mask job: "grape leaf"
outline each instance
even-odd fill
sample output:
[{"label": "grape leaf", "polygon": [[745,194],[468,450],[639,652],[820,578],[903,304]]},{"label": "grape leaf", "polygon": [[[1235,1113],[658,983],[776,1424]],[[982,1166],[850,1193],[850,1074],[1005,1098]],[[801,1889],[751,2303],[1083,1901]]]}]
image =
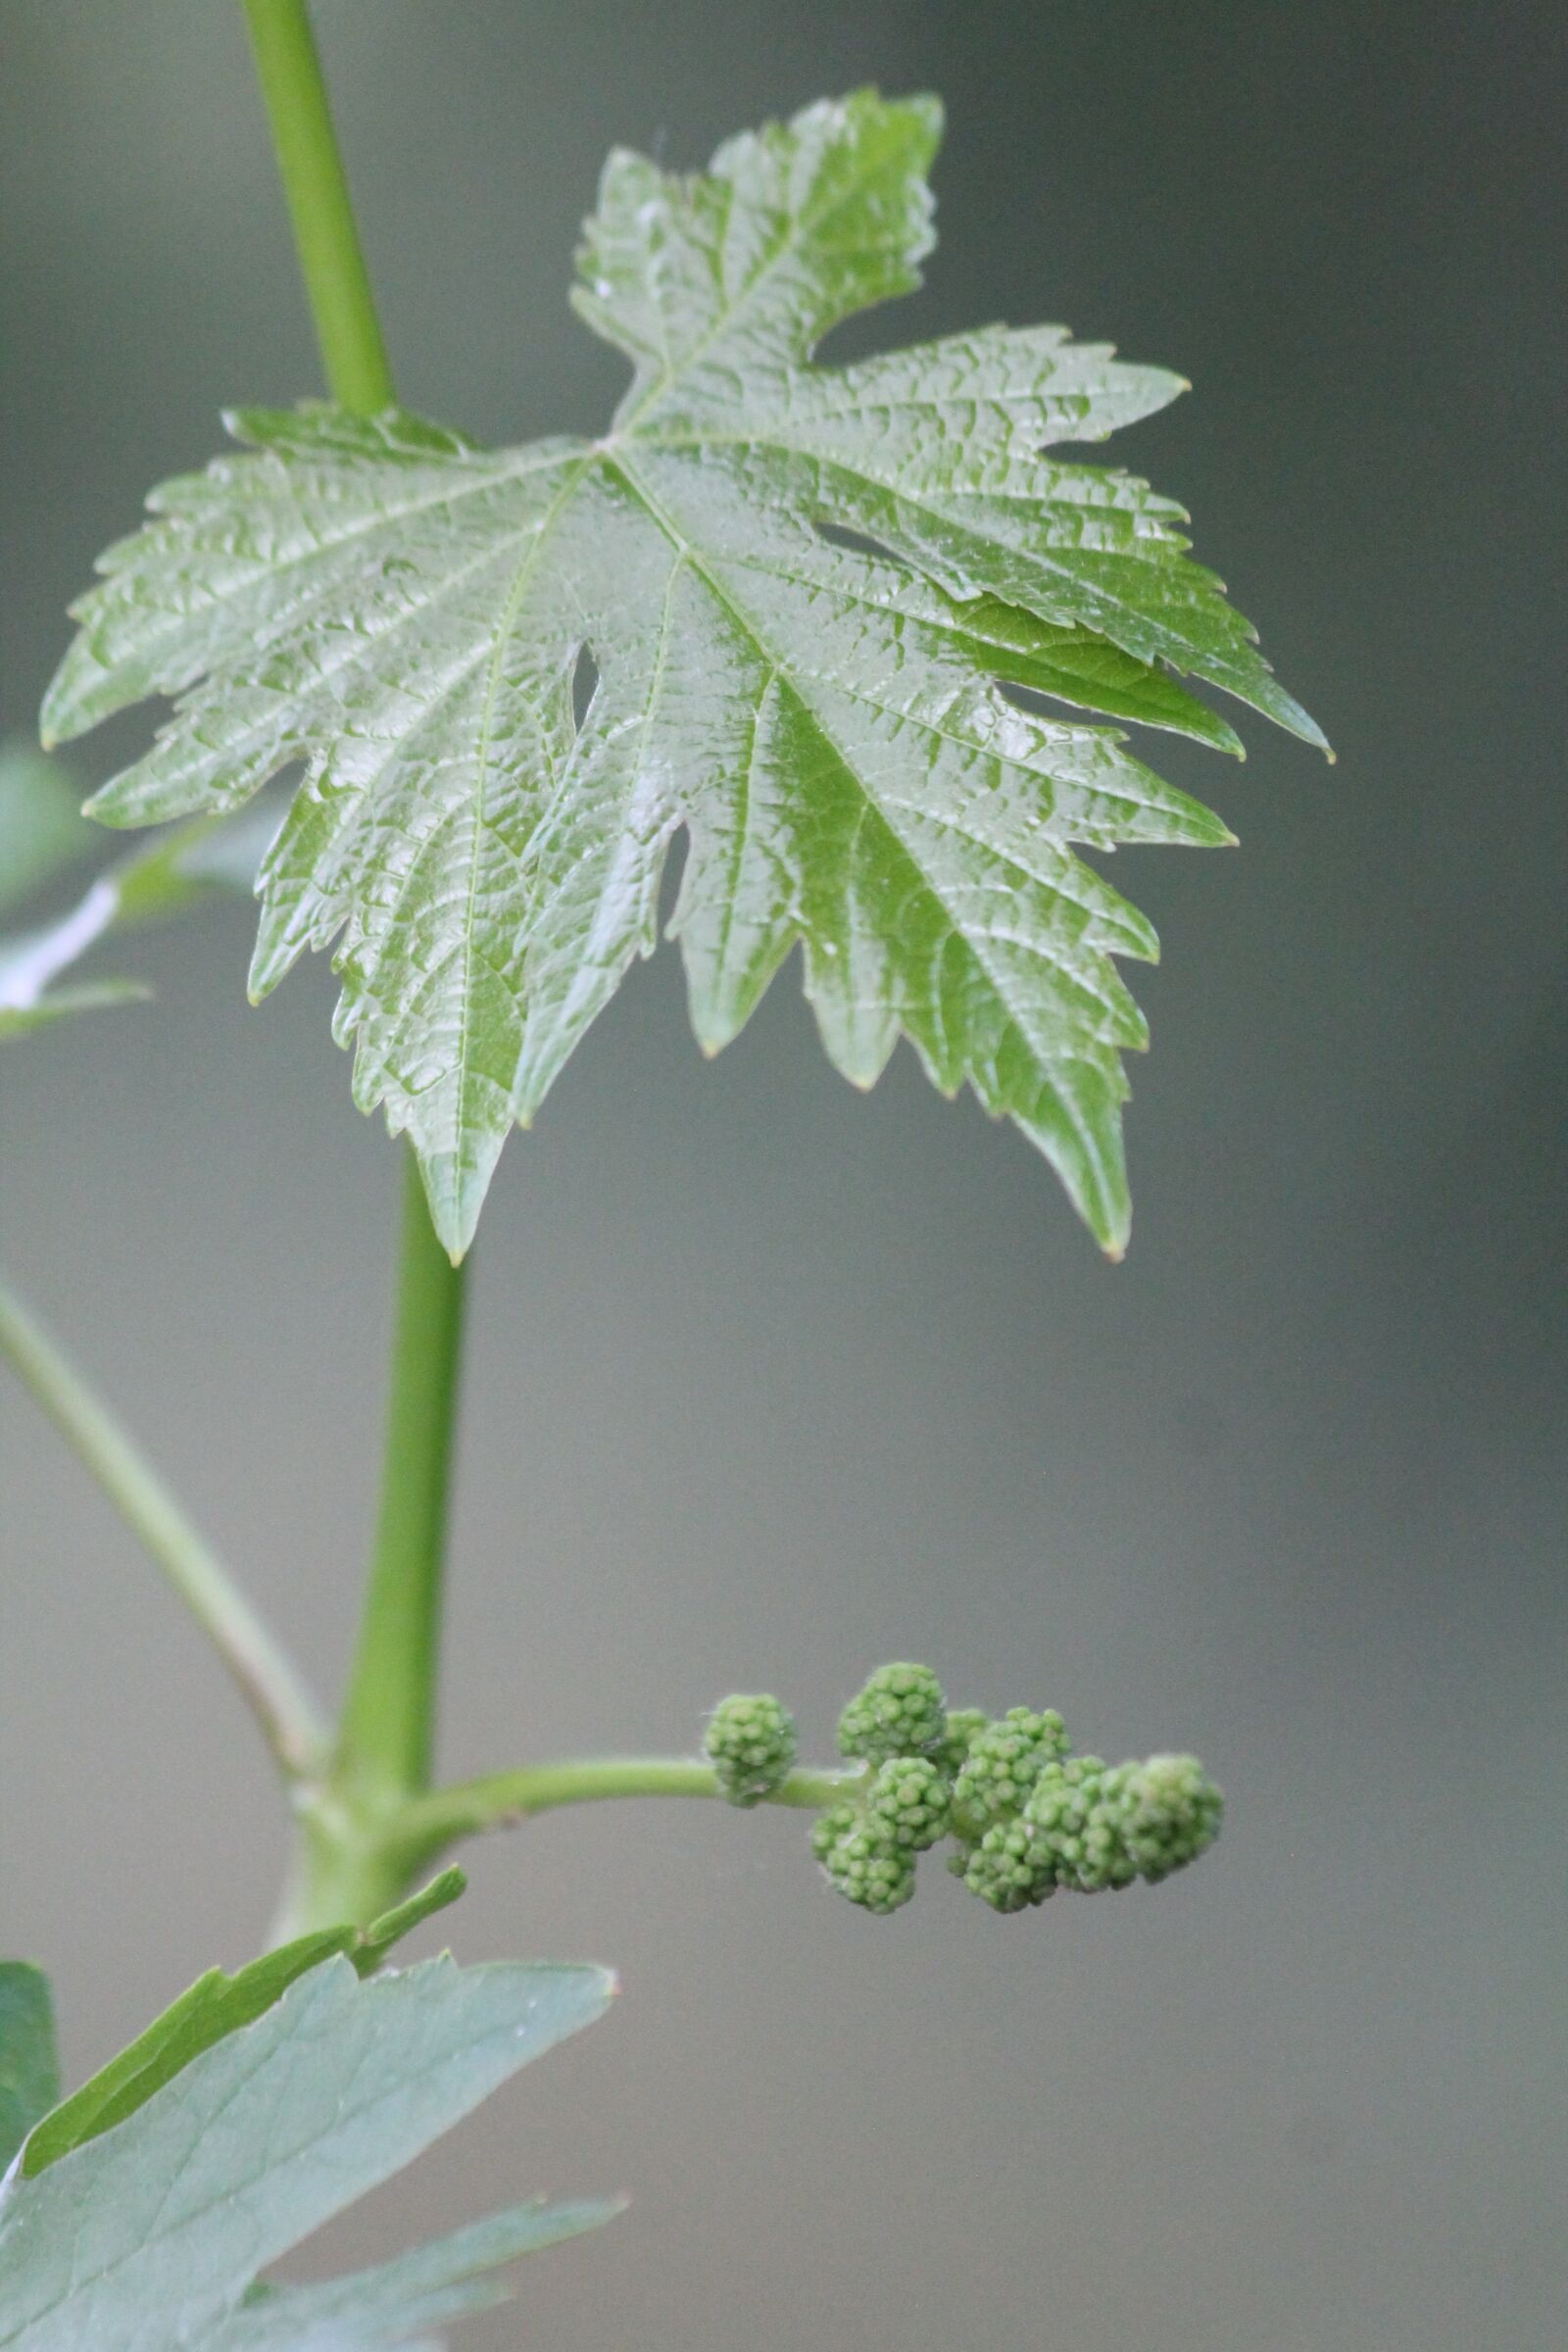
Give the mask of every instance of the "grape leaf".
[{"label": "grape leaf", "polygon": [[410,2331],[477,2312],[506,2300],[510,2289],[494,2274],[520,2257],[604,2223],[621,2209],[613,2200],[551,2204],[535,2203],[499,2213],[370,2271],[318,2285],[265,2291],[223,2325],[211,2340],[209,2352],[357,2352],[408,2340]]},{"label": "grape leaf", "polygon": [[482,2298],[470,2274],[609,2216],[610,2206],[581,2206],[504,2216],[378,2273],[317,2289],[257,2287],[256,2276],[334,2215],[408,2163],[523,2065],[601,2015],[614,1986],[600,1969],[494,1964],[461,1971],[449,1957],[362,1980],[341,1954],[303,1974],[266,2013],[200,2054],[120,2124],[28,2180],[14,2170],[0,2197],[0,2347],[15,2352],[160,2352],[172,2343],[334,2352],[408,2341],[415,2331]]},{"label": "grape leaf", "polygon": [[[75,1014],[146,1001],[151,992],[140,983],[119,979],[85,982],[29,994],[24,1003],[7,1003],[5,990],[32,967],[22,960],[35,943],[30,939],[0,945],[0,1040],[26,1035]],[[14,961],[10,953],[14,945],[17,952]]]},{"label": "grape leaf", "polygon": [[27,2138],[22,2169],[28,2178],[127,2117],[205,2050],[266,2012],[300,1976],[335,1954],[344,1954],[363,1977],[380,1966],[397,1940],[460,1896],[467,1884],[462,1870],[454,1866],[363,1932],[350,1926],[319,1931],[273,1949],[230,1975],[219,1968],[209,1969],[138,2035],[73,2094],[47,2112]]},{"label": "grape leaf", "polygon": [[414,1893],[355,1933],[347,1953],[361,1975],[368,1975],[381,1966],[391,1949],[417,1927],[458,1900],[467,1887],[466,1873],[458,1865],[449,1865]]},{"label": "grape leaf", "polygon": [[[74,967],[108,933],[172,916],[207,899],[216,889],[253,891],[261,858],[277,828],[276,810],[262,805],[220,824],[201,817],[107,870],[66,914],[34,931],[0,939],[0,1038],[24,1034],[74,1012],[144,1000],[150,992],[139,983],[115,978],[57,985],[59,974]],[[0,811],[4,810],[7,776],[0,771]]]},{"label": "grape leaf", "polygon": [[80,799],[63,762],[49,758],[25,741],[0,743],[0,914],[16,906],[91,850],[94,840],[92,827],[81,818]]},{"label": "grape leaf", "polygon": [[0,1961],[0,2174],[4,2173],[32,2128],[59,2098],[59,2082],[52,2000],[47,1978],[38,1969],[19,1961]]},{"label": "grape leaf", "polygon": [[353,1942],[352,1929],[325,1931],[281,1947],[230,1976],[217,1967],[206,1972],[129,2044],[67,2099],[51,2108],[27,2138],[21,2169],[28,2179],[127,2117],[203,2051],[263,2014],[297,1978]]},{"label": "grape leaf", "polygon": [[635,368],[609,432],[493,452],[401,411],[364,420],[328,406],[230,417],[245,454],[154,492],[150,526],[107,553],[44,709],[45,737],[59,741],[154,693],[176,704],[153,750],[90,804],[116,825],[231,808],[290,762],[306,772],[265,869],[252,991],[264,995],[304,951],[337,944],[339,1039],[356,1047],[355,1097],[416,1146],[436,1227],[455,1257],[466,1247],[506,1134],[525,1123],[636,956],[652,952],[670,843],[684,830],[686,858],[674,916],[698,1040],[711,1053],[739,1032],[794,946],[830,1058],[868,1086],[905,1033],[944,1093],[965,1083],[1041,1147],[1102,1245],[1119,1253],[1130,1220],[1120,1129],[1124,1050],[1146,1043],[1145,1023],[1111,959],[1156,954],[1151,925],[1072,852],[1134,842],[1221,844],[1224,825],[1129,755],[1114,729],[1022,706],[1003,685],[1240,748],[1174,671],[1216,685],[1315,744],[1321,734],[1274,678],[1218,581],[1187,557],[1180,508],[1129,475],[1047,456],[1161,409],[1184,385],[1054,328],[990,328],[837,368],[810,362],[834,322],[914,285],[933,235],[925,172],[941,130],[937,102],[861,92],[727,143],[703,177],[673,177],[630,152],[611,155],[580,255],[575,308]]}]

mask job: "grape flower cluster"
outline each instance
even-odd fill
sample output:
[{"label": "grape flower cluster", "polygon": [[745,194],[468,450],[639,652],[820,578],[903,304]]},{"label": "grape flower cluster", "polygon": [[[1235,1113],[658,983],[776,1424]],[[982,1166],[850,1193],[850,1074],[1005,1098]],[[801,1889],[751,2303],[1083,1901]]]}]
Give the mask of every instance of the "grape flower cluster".
[{"label": "grape flower cluster", "polygon": [[[1015,1706],[995,1719],[978,1708],[949,1709],[937,1676],[923,1664],[896,1663],[878,1669],[843,1710],[837,1740],[842,1754],[861,1767],[812,1823],[811,1846],[829,1881],[852,1902],[878,1915],[900,1909],[913,1894],[917,1857],[947,1838],[953,1844],[948,1866],[970,1892],[1003,1914],[1036,1908],[1057,1890],[1094,1892],[1157,1882],[1204,1853],[1219,1832],[1224,1800],[1196,1758],[1169,1753],[1110,1766],[1095,1755],[1074,1755],[1059,1714]],[[795,1760],[794,1720],[775,1698],[746,1695],[726,1700],[711,1718],[706,1746],[723,1794],[750,1805],[780,1791]]]},{"label": "grape flower cluster", "polygon": [[797,1753],[797,1732],[794,1718],[778,1699],[768,1694],[735,1694],[723,1700],[710,1718],[704,1745],[725,1800],[742,1807],[752,1807],[772,1793],[789,1774]]}]

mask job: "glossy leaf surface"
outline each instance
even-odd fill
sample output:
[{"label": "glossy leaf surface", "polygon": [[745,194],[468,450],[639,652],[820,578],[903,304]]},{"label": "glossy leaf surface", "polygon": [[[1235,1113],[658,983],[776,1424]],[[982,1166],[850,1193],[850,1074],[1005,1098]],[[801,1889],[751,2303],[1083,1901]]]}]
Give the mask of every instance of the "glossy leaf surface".
[{"label": "glossy leaf surface", "polygon": [[1219,844],[1226,828],[1128,754],[1114,729],[1019,706],[1001,683],[1237,749],[1235,736],[1173,673],[1215,685],[1313,742],[1315,726],[1276,682],[1217,581],[1188,558],[1180,509],[1135,478],[1045,453],[1099,438],[1166,405],[1182,382],[1049,328],[984,330],[838,368],[811,364],[813,346],[837,320],[913,286],[933,233],[925,172],[940,134],[937,103],[858,94],[727,143],[703,177],[676,178],[629,152],[611,156],[579,259],[578,313],[632,361],[634,379],[607,434],[492,452],[401,412],[364,421],[327,407],[233,417],[247,454],[156,492],[150,527],[109,553],[44,713],[58,739],[154,693],[176,703],[155,750],[97,796],[95,813],[122,825],[233,808],[285,764],[306,773],[266,869],[253,988],[265,993],[304,950],[338,943],[340,1038],[356,1046],[356,1098],[415,1140],[438,1231],[455,1255],[466,1249],[505,1135],[526,1122],[635,956],[651,952],[670,844],[686,836],[675,915],[698,1039],[712,1052],[738,1033],[792,948],[833,1062],[868,1086],[904,1033],[946,1093],[966,1084],[1043,1149],[1102,1243],[1119,1250],[1130,1217],[1120,1137],[1123,1050],[1145,1044],[1145,1023],[1111,959],[1155,954],[1150,924],[1074,853],[1135,842]]}]

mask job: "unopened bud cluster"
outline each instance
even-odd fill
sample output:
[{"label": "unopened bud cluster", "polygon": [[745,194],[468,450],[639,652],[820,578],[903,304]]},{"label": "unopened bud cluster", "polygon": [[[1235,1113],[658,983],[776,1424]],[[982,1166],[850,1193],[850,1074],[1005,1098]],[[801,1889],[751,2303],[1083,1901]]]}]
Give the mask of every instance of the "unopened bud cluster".
[{"label": "unopened bud cluster", "polygon": [[1059,1714],[1017,1707],[995,1719],[976,1709],[949,1710],[932,1670],[903,1662],[879,1669],[845,1709],[839,1727],[840,1751],[866,1763],[864,1787],[821,1813],[812,1831],[813,1849],[832,1883],[851,1900],[876,1913],[899,1909],[914,1892],[916,1856],[947,1837],[954,1842],[949,1866],[969,1890],[1003,1914],[1036,1907],[1059,1888],[1090,1893],[1161,1879],[1202,1853],[1219,1832],[1222,1796],[1192,1756],[1160,1756],[1111,1767],[1094,1756],[1075,1756]]},{"label": "unopened bud cluster", "polygon": [[[953,1841],[949,1867],[969,1891],[1004,1915],[1036,1907],[1059,1890],[1097,1892],[1162,1879],[1201,1855],[1219,1834],[1224,1800],[1195,1757],[1166,1754],[1111,1766],[1094,1755],[1074,1755],[1060,1714],[1016,1706],[995,1719],[979,1708],[949,1709],[937,1676],[926,1666],[902,1661],[879,1668],[843,1710],[837,1734],[840,1752],[863,1767],[859,1776],[840,1775],[841,1791],[812,1823],[811,1846],[829,1881],[853,1903],[879,1915],[900,1909],[914,1892],[917,1857],[945,1839]],[[778,1793],[794,1766],[797,1748],[795,1720],[775,1697],[754,1693],[724,1699],[710,1720],[705,1745],[721,1792],[730,1802],[749,1807]],[[804,1801],[798,1781],[788,1800]]]}]

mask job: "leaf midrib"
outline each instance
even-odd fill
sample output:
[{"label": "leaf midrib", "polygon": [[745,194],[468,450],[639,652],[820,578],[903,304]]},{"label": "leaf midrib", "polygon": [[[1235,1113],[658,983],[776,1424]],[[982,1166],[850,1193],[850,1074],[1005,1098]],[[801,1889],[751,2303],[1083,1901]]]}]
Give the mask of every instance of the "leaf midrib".
[{"label": "leaf midrib", "polygon": [[497,624],[475,753],[475,806],[463,936],[464,980],[458,1047],[456,1098],[450,1150],[454,1160],[461,1160],[463,1139],[467,1128],[468,1052],[472,1020],[472,966],[475,954],[476,905],[492,733],[504,652],[513,634],[528,583],[538,566],[560,517],[594,462],[592,451],[580,455],[574,467],[562,482],[530,545],[522,553]]},{"label": "leaf midrib", "polygon": [[[1032,1056],[1044,1065],[1040,1048],[1013,1006],[1010,989],[952,910],[940,889],[883,803],[872,794],[824,715],[803,693],[791,666],[782,661],[760,628],[703,558],[622,449],[612,461],[626,485],[660,530],[709,587],[782,684],[801,702],[860,796],[865,812],[876,814],[949,923],[949,936],[958,938],[983,971]],[[1038,943],[1014,942],[1028,947],[1081,990],[1087,978]],[[989,845],[979,845],[999,863],[1045,888],[1056,889]],[[1070,893],[1059,893],[1077,906]],[[961,830],[949,821],[948,830]]]}]

